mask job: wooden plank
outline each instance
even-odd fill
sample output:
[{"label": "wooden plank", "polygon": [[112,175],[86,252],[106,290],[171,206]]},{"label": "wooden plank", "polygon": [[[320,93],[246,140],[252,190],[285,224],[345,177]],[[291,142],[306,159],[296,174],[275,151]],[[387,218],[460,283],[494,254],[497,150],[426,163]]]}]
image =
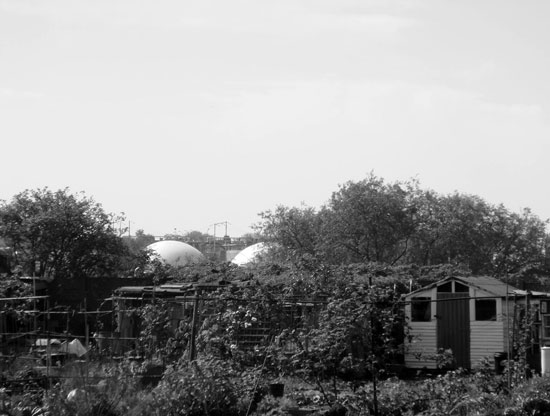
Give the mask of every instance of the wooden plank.
[{"label": "wooden plank", "polygon": [[435,369],[437,366],[435,360],[428,358],[429,356],[433,356],[437,353],[436,330],[435,322],[415,322],[411,324],[411,334],[413,337],[412,342],[406,341],[405,346],[405,366],[409,368],[424,368]]},{"label": "wooden plank", "polygon": [[502,321],[471,321],[471,355],[470,357],[473,368],[477,365],[486,357],[493,361],[494,354],[498,352],[506,352],[506,347],[504,343],[504,326]]}]

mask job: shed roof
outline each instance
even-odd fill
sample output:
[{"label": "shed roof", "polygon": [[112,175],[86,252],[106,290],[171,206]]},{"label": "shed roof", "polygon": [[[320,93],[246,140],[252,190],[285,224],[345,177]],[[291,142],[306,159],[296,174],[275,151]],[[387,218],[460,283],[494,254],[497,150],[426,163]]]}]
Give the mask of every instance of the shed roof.
[{"label": "shed roof", "polygon": [[518,289],[513,291],[513,294],[519,296],[527,296],[527,294],[534,298],[546,298],[550,297],[550,293],[546,292],[534,291],[522,290]]},{"label": "shed roof", "polygon": [[498,279],[492,277],[486,276],[472,276],[468,277],[462,277],[458,278],[470,286],[474,286],[491,293],[495,295],[504,297],[513,293],[513,292],[518,289]]},{"label": "shed roof", "polygon": [[405,296],[408,297],[430,289],[452,280],[458,281],[468,286],[477,288],[488,292],[499,297],[504,297],[507,295],[519,294],[521,291],[514,287],[509,285],[502,281],[490,276],[472,276],[464,277],[462,276],[458,277],[454,276],[452,277],[448,277],[412,292]]}]

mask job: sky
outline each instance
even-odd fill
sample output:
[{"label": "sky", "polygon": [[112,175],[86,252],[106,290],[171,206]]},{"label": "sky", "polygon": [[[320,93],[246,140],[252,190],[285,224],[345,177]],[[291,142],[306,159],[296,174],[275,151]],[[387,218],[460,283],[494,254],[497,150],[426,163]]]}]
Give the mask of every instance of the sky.
[{"label": "sky", "polygon": [[550,218],[548,183],[550,176],[550,63],[550,2],[543,0],[191,0],[0,0],[0,199],[9,200],[22,190],[48,187],[86,193],[111,213],[125,212],[130,229],[158,235],[196,230],[222,236],[226,230],[232,236],[244,235],[261,219],[258,214],[281,205],[321,207],[343,183],[364,179],[371,172],[389,182],[418,178],[421,187],[445,194],[456,191],[478,196],[516,212],[527,207],[543,219]]}]

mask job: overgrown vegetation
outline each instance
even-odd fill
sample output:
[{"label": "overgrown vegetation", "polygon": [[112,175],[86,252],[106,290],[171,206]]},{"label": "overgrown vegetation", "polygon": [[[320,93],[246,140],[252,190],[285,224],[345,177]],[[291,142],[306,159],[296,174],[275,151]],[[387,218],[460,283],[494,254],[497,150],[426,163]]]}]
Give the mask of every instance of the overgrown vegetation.
[{"label": "overgrown vegetation", "polygon": [[[301,406],[316,410],[316,414],[341,414],[365,416],[374,414],[373,383],[364,383],[353,388],[343,381],[338,381],[338,397],[292,377],[285,377],[285,394],[282,399],[271,395],[258,367],[243,371],[230,360],[205,356],[195,361],[179,360],[167,367],[154,383],[143,383],[143,371],[150,363],[137,364],[127,360],[117,365],[83,364],[68,366],[50,388],[41,390],[33,389],[9,395],[5,389],[1,393],[0,411],[12,416],[43,415],[92,416],[207,415],[290,414]],[[381,380],[378,386],[377,415],[384,416],[498,415],[519,416],[545,415],[550,409],[550,379],[537,376],[519,381],[510,392],[506,388],[506,374],[494,375],[490,362],[470,374],[458,370],[414,380],[405,380],[394,377]]]},{"label": "overgrown vegetation", "polygon": [[[322,209],[281,207],[263,213],[257,230],[272,243],[271,260],[247,268],[208,263],[175,269],[151,260],[143,248],[155,238],[140,231],[135,240],[121,238],[114,225],[114,218],[104,213],[100,206],[87,197],[70,195],[67,191],[26,191],[0,206],[0,234],[18,253],[12,260],[13,275],[2,280],[0,291],[4,298],[31,295],[30,288],[13,277],[19,274],[33,274],[54,281],[60,288],[67,279],[80,279],[83,285],[103,273],[126,275],[150,274],[152,283],[213,284],[210,290],[198,288],[186,302],[193,302],[193,311],[172,300],[155,297],[130,311],[139,322],[140,332],[131,351],[113,358],[93,349],[85,359],[56,369],[55,377],[39,374],[31,361],[16,367],[3,355],[1,411],[11,415],[62,415],[93,416],[297,414],[301,407],[325,415],[541,415],[550,411],[550,380],[535,375],[528,365],[534,315],[529,308],[518,314],[512,348],[514,353],[503,374],[495,374],[491,356],[484,364],[468,373],[460,369],[432,374],[403,374],[403,344],[408,332],[400,295],[445,277],[484,273],[496,276],[507,274],[510,282],[528,289],[545,289],[550,267],[546,224],[527,209],[518,214],[474,196],[458,194],[444,196],[420,188],[416,181],[389,183],[370,174],[364,181],[344,183]],[[8,302],[1,307],[13,322],[29,320],[29,302]],[[276,397],[269,385],[284,383],[284,397]],[[177,326],[172,319],[175,306],[182,308]],[[21,388],[21,380],[33,381],[27,389]],[[443,351],[440,358],[449,360],[449,351]],[[196,234],[194,238],[203,242],[205,236]]]},{"label": "overgrown vegetation", "polygon": [[547,222],[526,209],[519,213],[511,212],[503,206],[491,204],[477,196],[457,193],[444,195],[420,187],[419,183],[413,180],[390,183],[372,174],[360,181],[347,182],[334,192],[328,202],[318,210],[307,206],[295,207],[282,206],[262,213],[258,228],[263,235],[278,243],[284,257],[300,261],[305,255],[330,264],[379,263],[391,266],[406,265],[428,266],[442,264],[463,265],[476,275],[485,274],[496,276],[510,275],[519,288],[526,281],[533,285],[540,278],[548,275],[550,263],[548,244]]}]

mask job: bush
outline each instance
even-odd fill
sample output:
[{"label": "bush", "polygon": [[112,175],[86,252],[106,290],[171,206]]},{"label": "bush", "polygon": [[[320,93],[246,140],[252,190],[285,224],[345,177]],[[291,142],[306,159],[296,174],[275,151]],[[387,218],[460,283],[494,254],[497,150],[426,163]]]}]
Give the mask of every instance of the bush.
[{"label": "bush", "polygon": [[519,414],[538,416],[550,413],[550,378],[544,377],[535,377],[515,387],[511,395],[512,408]]},{"label": "bush", "polygon": [[246,413],[247,397],[243,394],[248,386],[240,384],[239,374],[231,367],[228,362],[212,358],[207,358],[188,363],[181,361],[175,365],[168,368],[159,384],[147,394],[143,398],[132,410],[129,414],[133,416],[147,416],[151,415],[166,416],[187,415],[185,416],[203,415],[220,416],[225,415],[229,416],[242,414]]},{"label": "bush", "polygon": [[114,416],[125,415],[138,399],[139,387],[133,368],[126,363],[120,365],[112,366],[97,364],[78,366],[69,366],[61,376],[62,381],[46,392],[44,396],[44,407],[51,415],[62,416]]},{"label": "bush", "polygon": [[278,398],[267,395],[258,404],[257,409],[254,415],[283,416],[288,415],[291,410],[297,408],[297,404],[290,399],[286,398]]}]

